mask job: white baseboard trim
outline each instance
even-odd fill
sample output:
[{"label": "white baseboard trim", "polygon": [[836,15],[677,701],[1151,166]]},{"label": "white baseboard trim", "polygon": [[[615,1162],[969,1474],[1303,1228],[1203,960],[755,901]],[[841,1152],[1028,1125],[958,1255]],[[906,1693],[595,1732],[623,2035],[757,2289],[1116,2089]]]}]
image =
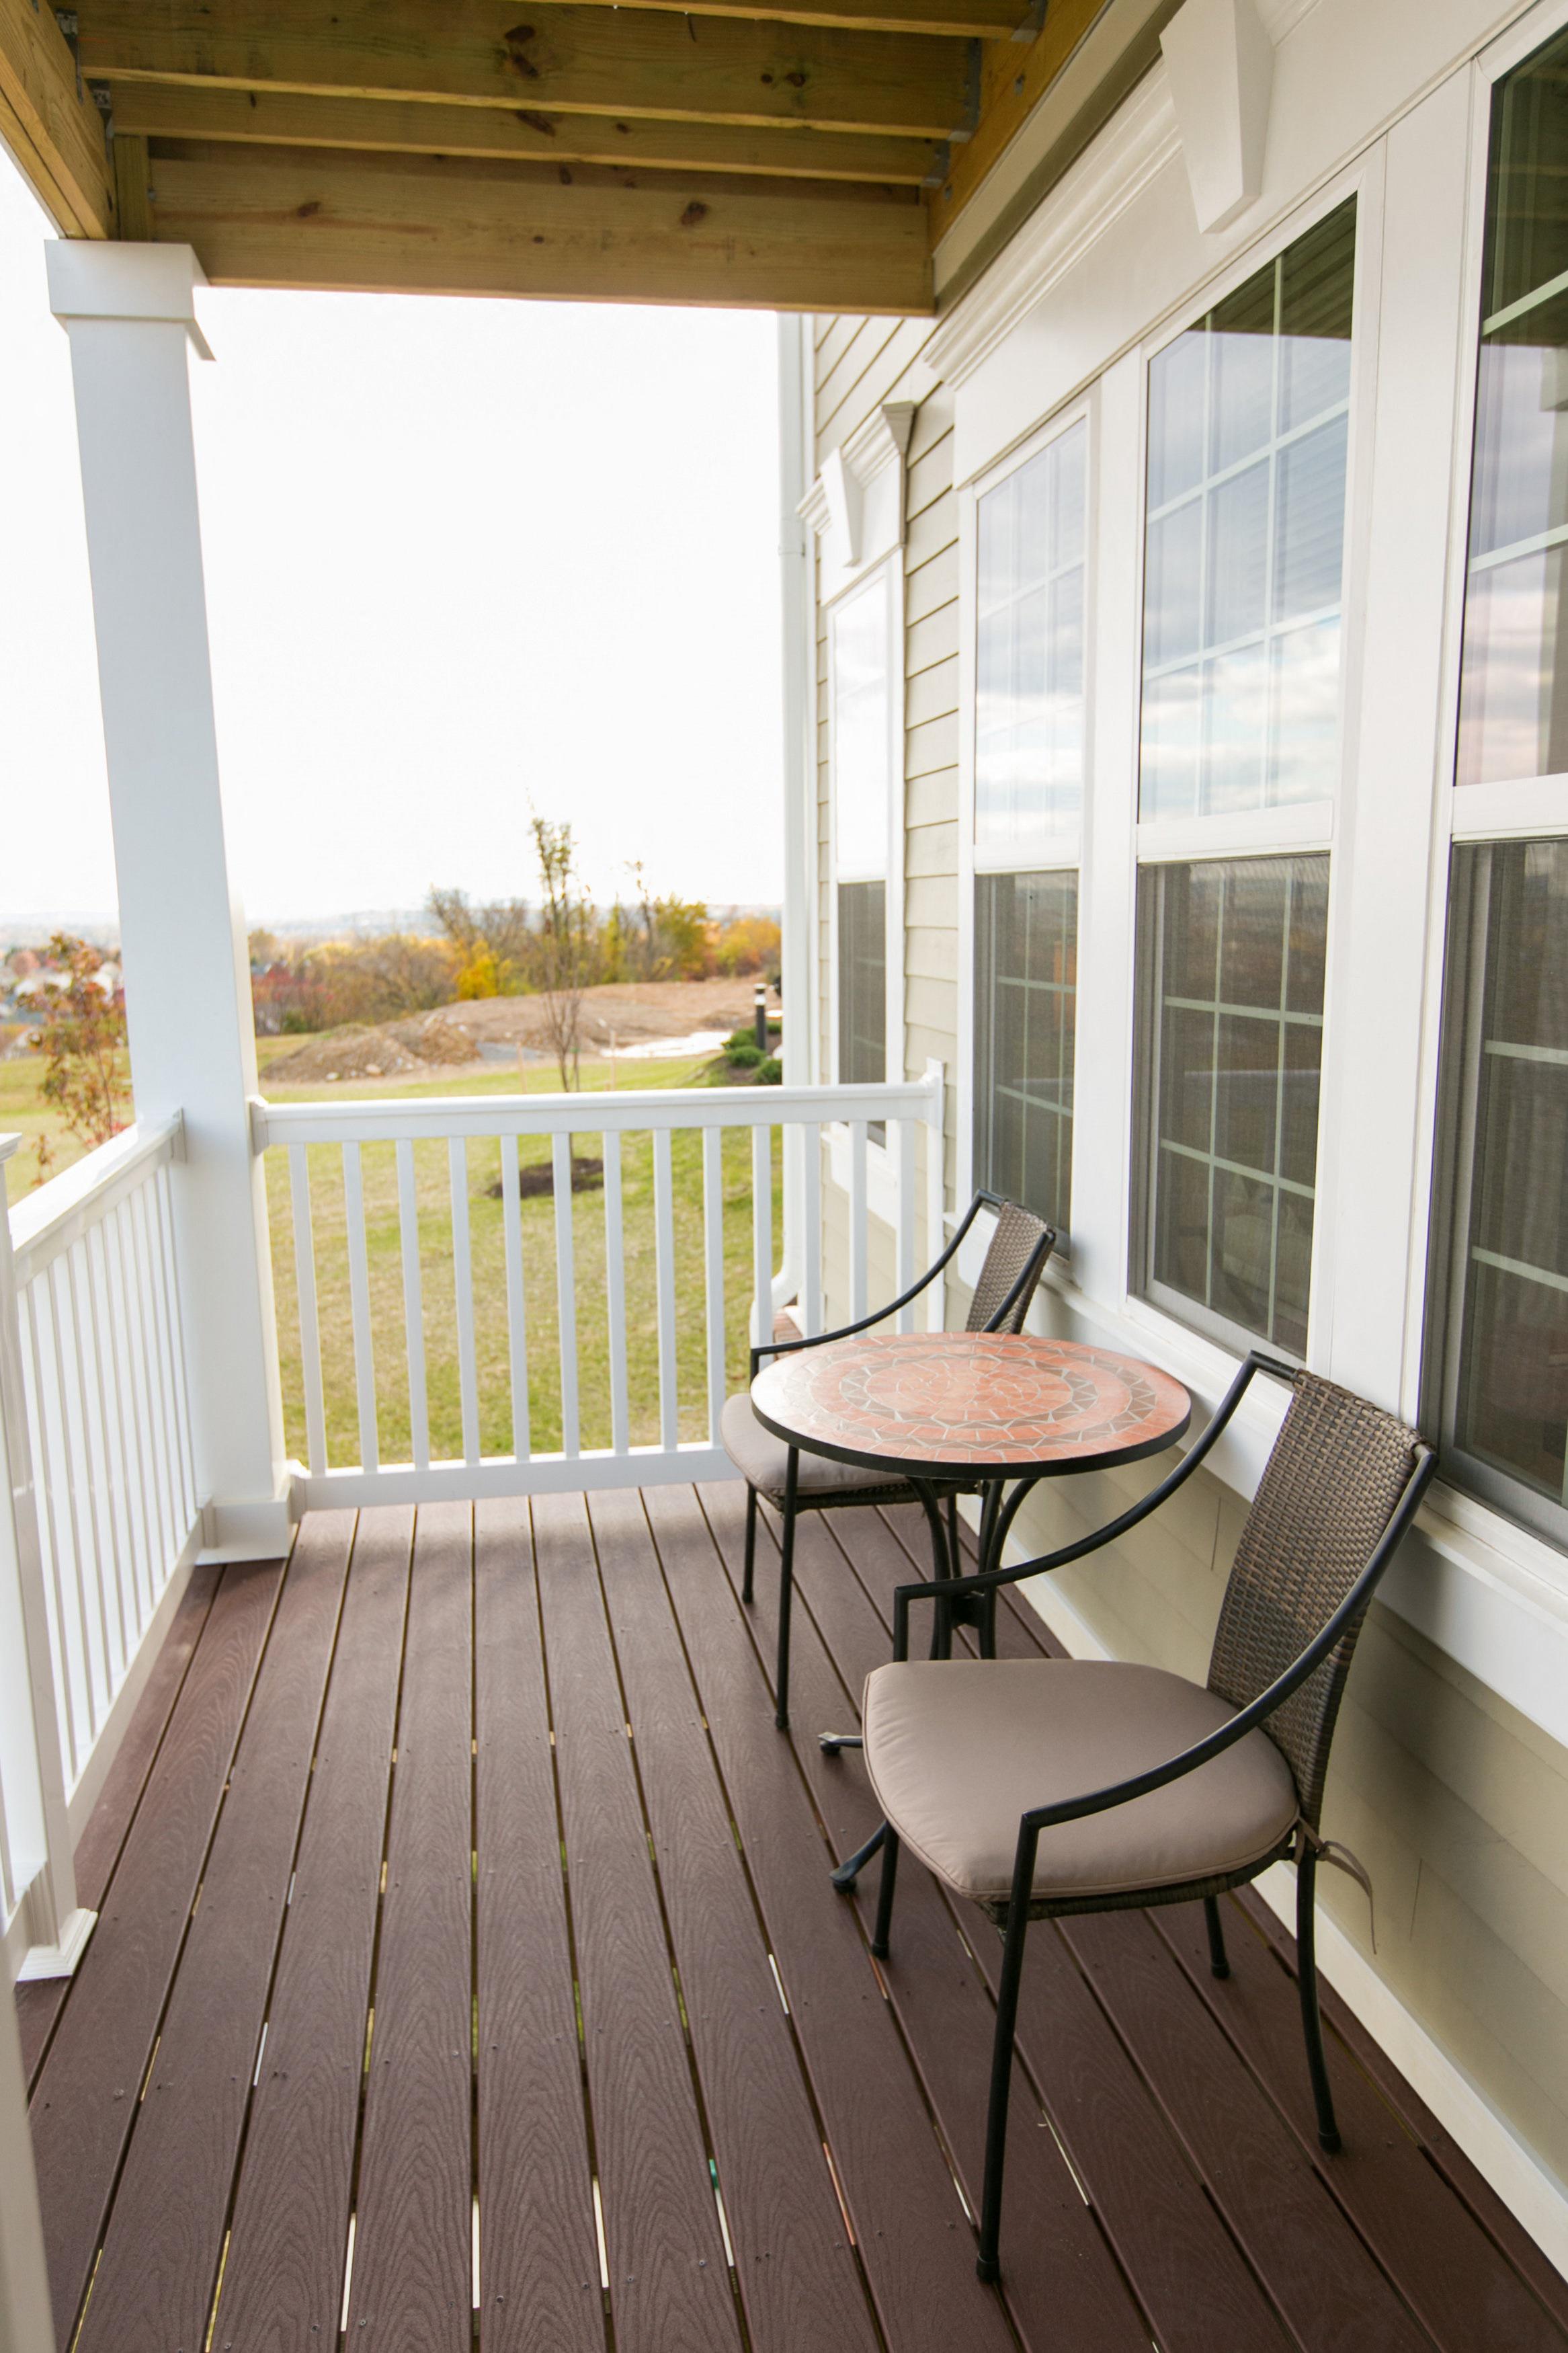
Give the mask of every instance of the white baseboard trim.
[{"label": "white baseboard trim", "polygon": [[[1321,1974],[1394,2064],[1548,2259],[1568,2277],[1568,2187],[1537,2156],[1395,1994],[1360,1949],[1320,1905],[1317,1909],[1317,1957]],[[1073,1657],[1103,1659],[1114,1656],[1053,1581],[1043,1577],[1018,1588]],[[1293,1936],[1296,1906],[1294,1869],[1277,1863],[1255,1883],[1260,1894]]]},{"label": "white baseboard trim", "polygon": [[98,1912],[79,1907],[68,1919],[58,1941],[51,1945],[31,1944],[26,1949],[15,1973],[18,1984],[72,1977],[99,1918]]}]

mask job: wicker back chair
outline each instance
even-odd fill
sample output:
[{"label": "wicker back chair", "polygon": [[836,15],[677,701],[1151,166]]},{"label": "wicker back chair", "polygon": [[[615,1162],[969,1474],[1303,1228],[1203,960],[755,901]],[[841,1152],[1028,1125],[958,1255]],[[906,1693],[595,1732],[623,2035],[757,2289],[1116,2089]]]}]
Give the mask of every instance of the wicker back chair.
[{"label": "wicker back chair", "polygon": [[[1371,1557],[1412,1474],[1414,1436],[1399,1420],[1346,1390],[1305,1371],[1295,1374],[1292,1398],[1237,1548],[1213,1645],[1206,1687],[1238,1710],[1251,1704],[1292,1665],[1351,1590]],[[1352,1619],[1323,1662],[1271,1713],[1264,1730],[1291,1767],[1302,1820],[1315,1831],[1320,1823],[1329,1747],[1363,1619]]]},{"label": "wicker back chair", "polygon": [[[786,1447],[758,1423],[747,1392],[729,1398],[721,1417],[721,1438],[726,1451],[747,1482],[748,1492],[742,1598],[749,1606],[753,1599],[758,1500],[762,1495],[781,1513],[781,1577],[774,1717],[781,1730],[788,1725],[789,1651],[795,1526],[798,1512],[921,1501],[915,1488],[903,1479],[871,1475],[823,1457]],[[916,1282],[889,1304],[846,1326],[807,1338],[761,1343],[750,1351],[753,1379],[764,1360],[847,1337],[888,1321],[923,1293],[955,1256],[981,1211],[988,1207],[997,1215],[966,1323],[966,1330],[1019,1334],[1057,1237],[1053,1229],[1032,1211],[984,1189],[976,1193],[945,1249]],[[948,1550],[956,1567],[956,1482],[946,1482],[949,1492]]]},{"label": "wicker back chair", "polygon": [[1021,1332],[1055,1235],[1042,1219],[1009,1200],[996,1202],[996,1223],[974,1290],[964,1329],[971,1333],[994,1331],[1016,1335]]},{"label": "wicker back chair", "polygon": [[[894,1599],[894,1663],[868,1678],[863,1718],[865,1762],[888,1821],[873,1954],[887,1954],[900,1845],[907,1842],[950,1887],[979,1904],[1005,1931],[995,2026],[979,2257],[982,2277],[995,2279],[1016,2011],[1026,1930],[1035,1918],[1202,1900],[1214,1975],[1228,1976],[1218,1897],[1283,1859],[1297,1863],[1297,1971],[1306,2051],[1323,2149],[1341,2146],[1322,2044],[1316,1980],[1314,1895],[1323,1791],[1334,1725],[1364,1612],[1436,1466],[1432,1450],[1391,1415],[1321,1378],[1254,1352],[1183,1462],[1146,1497],[1103,1528],[1043,1558],[964,1578],[901,1588]],[[1149,1516],[1199,1467],[1258,1372],[1289,1384],[1293,1395],[1237,1546],[1204,1686],[1150,1667],[1110,1661],[964,1659],[908,1664],[911,1604],[993,1596],[1001,1586],[1063,1567],[1111,1542]]]}]

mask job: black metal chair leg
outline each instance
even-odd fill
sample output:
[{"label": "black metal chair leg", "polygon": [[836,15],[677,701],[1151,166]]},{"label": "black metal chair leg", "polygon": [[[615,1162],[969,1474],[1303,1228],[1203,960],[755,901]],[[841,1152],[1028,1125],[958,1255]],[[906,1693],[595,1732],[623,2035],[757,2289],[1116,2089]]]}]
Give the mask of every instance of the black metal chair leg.
[{"label": "black metal chair leg", "polygon": [[1328,2153],[1337,2153],[1342,2146],[1327,2071],[1321,2029],[1315,1954],[1315,1886],[1316,1855],[1306,1842],[1298,1864],[1297,1944],[1298,1983],[1308,2061],[1317,2114],[1320,2146]]},{"label": "black metal chair leg", "polygon": [[798,1451],[793,1448],[789,1451],[783,1515],[775,1688],[775,1726],[785,1731],[789,1724],[788,1701],[791,1611],[793,1594],[793,1553],[795,1529]]},{"label": "black metal chair leg", "polygon": [[1209,1947],[1211,1973],[1216,1979],[1227,1978],[1230,1973],[1224,1936],[1223,1926],[1216,1899],[1211,1896],[1203,1900]]},{"label": "black metal chair leg", "polygon": [[853,1890],[860,1871],[879,1851],[889,1834],[889,1827],[884,1821],[860,1848],[836,1867],[831,1873],[832,1885],[840,1893],[847,1893]]},{"label": "black metal chair leg", "polygon": [[951,1491],[948,1498],[947,1519],[949,1551],[954,1575],[961,1573],[962,1558],[956,1491]]},{"label": "black metal chair leg", "polygon": [[998,1990],[987,2123],[981,2224],[976,2269],[981,2280],[993,2284],[999,2278],[999,2236],[1004,2184],[1006,2137],[1017,2007],[1028,1918],[1027,1908],[1015,1903],[1009,1912]]},{"label": "black metal chair leg", "polygon": [[746,1520],[742,1599],[744,1604],[750,1606],[754,1600],[754,1562],[758,1512],[758,1497],[756,1489],[749,1485]]},{"label": "black metal chair leg", "polygon": [[900,1841],[890,1827],[884,1826],[881,1869],[875,1926],[870,1950],[877,1958],[885,1958],[888,1953]]},{"label": "black metal chair leg", "polygon": [[861,1750],[864,1745],[863,1736],[859,1735],[837,1735],[826,1733],[818,1735],[819,1747],[826,1756],[837,1756],[845,1749]]}]

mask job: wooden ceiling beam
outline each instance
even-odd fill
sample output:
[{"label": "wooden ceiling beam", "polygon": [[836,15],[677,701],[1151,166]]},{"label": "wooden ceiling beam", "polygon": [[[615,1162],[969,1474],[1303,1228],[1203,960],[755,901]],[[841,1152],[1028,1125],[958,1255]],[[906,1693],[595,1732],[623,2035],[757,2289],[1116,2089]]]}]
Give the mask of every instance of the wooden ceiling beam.
[{"label": "wooden ceiling beam", "polygon": [[968,41],[935,37],[914,40],[872,32],[543,0],[459,0],[443,9],[426,0],[343,0],[335,14],[308,0],[228,0],[212,11],[194,0],[89,0],[79,12],[79,52],[84,74],[116,87],[133,79],[319,95],[715,121],[757,127],[783,125],[939,139],[966,133],[972,111]]},{"label": "wooden ceiling beam", "polygon": [[114,235],[115,207],[109,156],[101,119],[89,94],[78,84],[76,63],[49,5],[35,8],[32,0],[0,0],[0,133],[56,225],[68,236],[104,238]]},{"label": "wooden ceiling beam", "polygon": [[149,164],[154,236],[192,245],[213,283],[921,314],[931,309],[924,207],[913,192],[714,174],[640,178],[592,166],[508,165],[447,158],[351,156],[326,151],[153,142]]},{"label": "wooden ceiling beam", "polygon": [[112,90],[117,153],[127,134],[153,138],[332,148],[347,151],[423,153],[569,164],[580,162],[630,169],[700,170],[919,186],[930,179],[938,149],[932,142],[877,135],[826,132],[792,126],[763,129],[686,121],[349,98],[323,98],[167,83],[121,82]]}]

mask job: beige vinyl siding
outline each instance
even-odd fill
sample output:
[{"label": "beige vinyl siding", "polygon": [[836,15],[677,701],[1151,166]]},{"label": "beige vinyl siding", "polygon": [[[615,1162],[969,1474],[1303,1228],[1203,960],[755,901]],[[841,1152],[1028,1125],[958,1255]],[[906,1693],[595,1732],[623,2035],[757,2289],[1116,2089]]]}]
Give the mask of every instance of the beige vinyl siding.
[{"label": "beige vinyl siding", "polygon": [[[1568,2184],[1568,1751],[1385,1606],[1371,1610],[1341,1717],[1324,1810],[1324,1833],[1351,1846],[1371,1871],[1376,1894],[1375,1949],[1364,1894],[1336,1871],[1319,1875],[1320,1903],[1382,1985],[1549,2178]],[[947,1198],[954,1207],[958,982],[960,571],[951,392],[911,367],[928,331],[919,323],[834,319],[816,322],[815,447],[817,466],[885,399],[919,398],[905,468],[905,921],[902,964],[908,1069],[939,1058],[947,1071]],[[1048,1582],[1077,1616],[1062,1630],[1116,1655],[1204,1678],[1220,1599],[1247,1504],[1218,1478],[1201,1471],[1150,1525]],[[1108,1522],[1170,1469],[1170,1458],[1123,1471],[1042,1482],[1020,1517],[1016,1535],[1024,1552],[1045,1553]],[[826,1300],[834,1317],[848,1307],[847,1203],[824,1184]],[[831,1070],[828,903],[822,892],[818,987],[824,1075]],[[891,1291],[890,1236],[872,1222],[872,1299]],[[827,845],[826,693],[820,702],[819,841]],[[1053,1300],[1037,1309],[1042,1328],[1085,1331]],[[956,1280],[948,1288],[948,1322],[962,1324],[969,1294]],[[1027,388],[1014,387],[1019,431],[1028,425]],[[1445,2099],[1440,2069],[1422,2088]]]}]

